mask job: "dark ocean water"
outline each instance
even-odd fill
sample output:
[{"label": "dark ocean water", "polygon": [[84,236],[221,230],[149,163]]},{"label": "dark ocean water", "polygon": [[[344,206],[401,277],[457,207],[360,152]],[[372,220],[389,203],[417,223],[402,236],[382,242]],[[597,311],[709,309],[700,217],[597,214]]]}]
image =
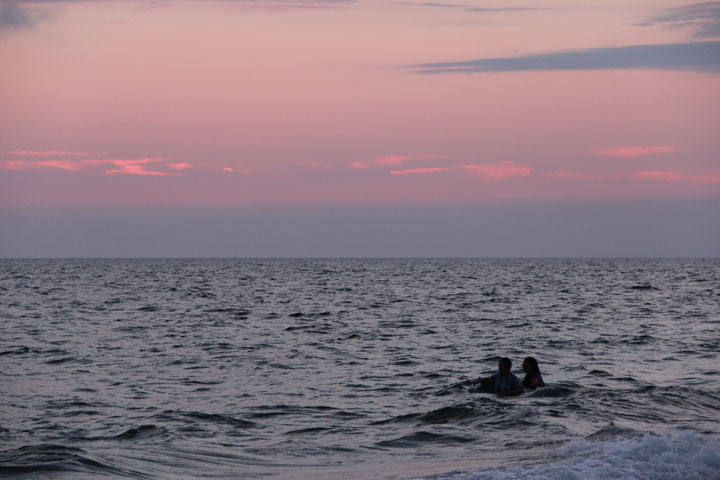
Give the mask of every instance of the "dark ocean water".
[{"label": "dark ocean water", "polygon": [[[0,476],[16,478],[274,478],[363,479],[407,478],[500,479],[720,479],[720,260],[411,260],[0,260]],[[511,398],[471,392],[459,381],[495,372],[499,356],[511,356],[517,374],[526,355],[538,357],[548,388]]]}]

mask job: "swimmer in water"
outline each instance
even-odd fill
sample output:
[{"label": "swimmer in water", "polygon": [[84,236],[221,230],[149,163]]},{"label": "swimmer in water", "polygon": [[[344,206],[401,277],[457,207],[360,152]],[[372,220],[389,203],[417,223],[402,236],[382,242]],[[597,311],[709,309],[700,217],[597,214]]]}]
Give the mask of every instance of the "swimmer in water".
[{"label": "swimmer in water", "polygon": [[472,381],[473,385],[479,383],[484,386],[489,387],[493,393],[506,396],[522,394],[524,390],[521,382],[518,377],[511,373],[512,361],[508,358],[504,357],[499,360],[498,367],[499,372],[489,377],[479,378]]},{"label": "swimmer in water", "polygon": [[542,377],[537,360],[533,357],[526,357],[522,363],[523,370],[526,374],[522,382],[523,387],[528,390],[534,390],[539,387],[545,387],[545,383]]}]

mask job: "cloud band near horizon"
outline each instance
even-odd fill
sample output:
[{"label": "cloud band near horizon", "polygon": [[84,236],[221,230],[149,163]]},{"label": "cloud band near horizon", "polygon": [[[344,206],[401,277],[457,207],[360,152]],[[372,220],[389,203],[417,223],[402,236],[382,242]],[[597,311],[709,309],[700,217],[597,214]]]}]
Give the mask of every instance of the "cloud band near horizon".
[{"label": "cloud band near horizon", "polygon": [[536,71],[601,70],[629,70],[633,69],[694,71],[710,73],[720,73],[720,41],[707,41],[669,44],[626,46],[563,51],[514,57],[489,58],[464,61],[414,64],[409,67],[414,74],[480,73]]}]

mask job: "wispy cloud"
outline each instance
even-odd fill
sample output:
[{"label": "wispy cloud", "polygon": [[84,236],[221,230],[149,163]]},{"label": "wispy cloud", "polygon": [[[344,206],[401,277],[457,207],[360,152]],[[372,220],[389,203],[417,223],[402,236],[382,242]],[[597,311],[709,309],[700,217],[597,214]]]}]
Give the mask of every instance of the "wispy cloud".
[{"label": "wispy cloud", "polygon": [[526,176],[534,172],[533,167],[518,165],[510,161],[496,163],[446,164],[452,158],[446,155],[430,154],[413,154],[411,155],[378,155],[372,160],[368,162],[351,162],[350,166],[358,170],[365,170],[375,167],[396,167],[411,162],[422,160],[445,160],[445,166],[430,165],[421,167],[389,170],[390,175],[410,175],[439,173],[454,170],[461,170],[484,179],[502,179],[517,176]]},{"label": "wispy cloud", "polygon": [[358,170],[366,170],[370,168],[370,164],[369,163],[361,162],[354,161],[349,163],[350,166]]},{"label": "wispy cloud", "polygon": [[720,2],[706,2],[676,7],[667,9],[641,23],[635,24],[640,26],[661,25],[677,28],[691,28],[693,31],[690,38],[699,39],[713,38],[720,36]]},{"label": "wispy cloud", "polygon": [[411,154],[407,155],[387,154],[380,154],[382,155],[377,155],[371,160],[367,162],[350,162],[349,165],[356,169],[365,170],[373,166],[395,166],[414,161],[431,159],[432,160],[449,158],[447,156],[434,154]]},{"label": "wispy cloud", "polygon": [[44,161],[39,161],[34,163],[40,166],[52,167],[65,170],[74,170],[72,171],[79,169],[76,163],[71,161],[55,160],[46,160]]},{"label": "wispy cloud", "polygon": [[602,149],[591,150],[591,153],[598,156],[603,156],[627,158],[634,158],[651,155],[664,154],[676,152],[677,148],[673,146],[639,146],[620,146]]},{"label": "wispy cloud", "polygon": [[0,4],[0,30],[15,30],[33,27],[35,22],[31,15],[15,1],[2,1]]},{"label": "wispy cloud", "polygon": [[685,182],[701,184],[720,184],[720,173],[686,174],[675,171],[635,171],[635,178],[639,180],[652,180],[666,182]]},{"label": "wispy cloud", "polygon": [[28,171],[43,168],[55,168],[65,170],[75,171],[81,168],[82,164],[78,162],[66,160],[41,160],[37,161],[21,160],[10,160],[6,161],[0,162],[0,170]]},{"label": "wispy cloud", "polygon": [[148,170],[145,165],[152,164],[157,164],[162,163],[164,166],[172,168],[168,162],[169,158],[154,157],[148,158],[122,159],[111,159],[98,162],[106,163],[118,167],[117,169],[106,170],[104,173],[107,175],[115,175],[119,174],[134,175],[157,176],[174,176],[178,174],[165,171],[153,170]]},{"label": "wispy cloud", "polygon": [[427,168],[422,168],[399,170],[391,170],[389,173],[393,175],[419,174],[423,174],[436,173],[443,172],[451,169],[447,167],[429,167]]},{"label": "wispy cloud", "polygon": [[[114,158],[53,159],[43,159],[50,156],[61,157],[84,156],[89,154],[77,152],[47,151],[35,151],[23,150],[19,151],[4,152],[4,154],[22,157],[18,159],[0,161],[0,170],[29,171],[47,168],[59,169],[69,171],[76,171],[87,168],[105,165],[115,167],[103,171],[108,175],[125,174],[129,175],[174,176],[179,175],[178,171],[197,167],[193,164],[182,162],[171,162],[169,157],[148,157],[124,159]],[[36,159],[32,157],[39,157],[42,159]]]},{"label": "wispy cloud", "polygon": [[240,169],[232,167],[223,167],[222,170],[229,173],[245,174],[249,174],[252,173],[252,170],[246,169]]},{"label": "wispy cloud", "polygon": [[[218,3],[233,4],[243,9],[262,10],[276,11],[295,10],[324,10],[334,8],[343,8],[353,4],[357,1],[355,0],[217,0]],[[172,0],[167,2],[167,6],[182,3],[183,0]]]},{"label": "wispy cloud", "polygon": [[458,165],[457,168],[463,169],[473,174],[485,179],[502,179],[517,176],[528,176],[534,172],[534,168],[527,166],[518,165],[512,162],[508,161],[506,162],[491,164],[468,164]]},{"label": "wispy cloud", "polygon": [[446,158],[446,156],[434,154],[411,154],[409,155],[377,155],[372,162],[373,165],[400,165],[408,162],[425,159],[435,159]]},{"label": "wispy cloud", "polygon": [[371,163],[375,165],[400,165],[407,162],[422,157],[415,155],[378,155]]},{"label": "wispy cloud", "polygon": [[[78,3],[90,3],[98,0],[0,0],[0,31],[10,31],[36,27],[40,21],[56,18],[53,12],[45,8],[35,8],[36,5],[47,5],[51,4],[58,5]],[[234,4],[249,8],[259,8],[276,10],[297,9],[323,9],[342,6],[354,3],[357,0],[215,0],[218,3]],[[188,2],[186,0],[168,0],[161,2],[154,0],[134,0],[140,4],[146,4],[150,7],[170,7]]]},{"label": "wispy cloud", "polygon": [[117,169],[109,170],[105,171],[105,174],[110,175],[122,174],[131,175],[158,176],[172,176],[177,175],[169,172],[148,170],[142,165],[132,164],[134,165],[124,165]]},{"label": "wispy cloud", "polygon": [[720,42],[714,41],[656,45],[642,45],[563,51],[514,57],[490,58],[465,61],[416,64],[410,67],[414,73],[423,74],[471,73],[527,71],[601,70],[618,69],[683,70],[720,73]]},{"label": "wispy cloud", "polygon": [[196,165],[188,163],[180,162],[176,163],[169,163],[165,164],[171,169],[174,170],[183,170],[192,168],[196,168]]},{"label": "wispy cloud", "polygon": [[465,4],[434,2],[421,2],[399,1],[393,3],[397,4],[414,7],[439,8],[446,9],[460,9],[465,11],[483,13],[521,12],[530,11],[545,10],[545,8],[533,7],[499,7],[491,8],[475,7]]},{"label": "wispy cloud", "polygon": [[55,18],[55,12],[47,8],[32,6],[34,4],[51,4],[76,3],[88,0],[0,0],[0,32],[4,31],[21,30],[35,27],[39,22]]},{"label": "wispy cloud", "polygon": [[33,162],[30,162],[22,160],[11,160],[7,161],[0,162],[0,170],[22,171],[40,167]]},{"label": "wispy cloud", "polygon": [[467,11],[483,13],[511,12],[520,12],[531,11],[546,10],[545,8],[529,7],[518,7],[496,8],[488,8],[468,7]]},{"label": "wispy cloud", "polygon": [[555,172],[546,172],[542,174],[543,177],[550,178],[560,179],[583,180],[588,180],[602,178],[596,176],[585,174],[573,172],[561,171]]},{"label": "wispy cloud", "polygon": [[52,151],[35,151],[21,150],[19,151],[12,151],[2,152],[3,155],[38,157],[51,156],[59,157],[72,156],[88,156],[89,154],[85,152]]},{"label": "wispy cloud", "polygon": [[426,7],[433,8],[456,9],[466,9],[470,7],[465,4],[448,3],[434,2],[421,2],[399,1],[394,2],[394,4],[412,7]]}]

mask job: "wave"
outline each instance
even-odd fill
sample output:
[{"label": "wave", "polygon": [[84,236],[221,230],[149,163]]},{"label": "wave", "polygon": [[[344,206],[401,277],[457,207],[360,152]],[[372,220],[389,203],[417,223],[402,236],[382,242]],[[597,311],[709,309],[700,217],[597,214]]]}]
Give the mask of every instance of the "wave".
[{"label": "wave", "polygon": [[153,416],[160,421],[206,422],[217,425],[222,424],[245,429],[256,428],[258,424],[232,415],[224,414],[207,413],[194,411],[184,412],[186,411],[180,411],[168,410]]},{"label": "wave", "polygon": [[720,443],[715,439],[693,433],[682,433],[666,435],[658,435],[648,433],[634,438],[600,442],[589,440],[575,441],[559,449],[552,458],[552,462],[535,465],[489,469],[432,478],[447,480],[550,480],[554,479],[573,480],[597,480],[611,478],[631,478],[635,480],[706,480],[720,478]]},{"label": "wave", "polygon": [[395,423],[399,423],[416,422],[422,424],[439,424],[476,418],[479,416],[479,413],[472,403],[445,407],[425,413],[416,413],[397,416],[389,419],[371,423],[374,425],[381,425]]},{"label": "wave", "polygon": [[31,352],[30,348],[26,346],[18,346],[20,347],[13,348],[13,349],[0,352],[0,356],[9,355],[19,355]]},{"label": "wave", "polygon": [[572,384],[567,384],[565,385],[553,385],[542,388],[539,388],[532,392],[527,392],[527,394],[535,398],[561,398],[571,396],[579,391],[579,386]]},{"label": "wave", "polygon": [[164,427],[159,427],[155,425],[149,424],[147,425],[142,425],[138,427],[131,428],[121,434],[114,437],[114,439],[121,440],[136,440],[153,438],[164,435],[167,431]]},{"label": "wave", "polygon": [[475,441],[475,438],[460,435],[442,434],[424,431],[420,431],[394,439],[382,441],[375,443],[375,447],[410,448],[416,448],[424,444],[431,443],[444,445],[469,443]]},{"label": "wave", "polygon": [[111,475],[129,478],[149,478],[149,476],[139,472],[120,468],[98,459],[93,458],[84,450],[80,448],[49,444],[42,444],[25,446],[18,448],[0,452],[0,476],[30,476],[51,475],[55,473],[67,472],[86,473],[99,476]]}]

